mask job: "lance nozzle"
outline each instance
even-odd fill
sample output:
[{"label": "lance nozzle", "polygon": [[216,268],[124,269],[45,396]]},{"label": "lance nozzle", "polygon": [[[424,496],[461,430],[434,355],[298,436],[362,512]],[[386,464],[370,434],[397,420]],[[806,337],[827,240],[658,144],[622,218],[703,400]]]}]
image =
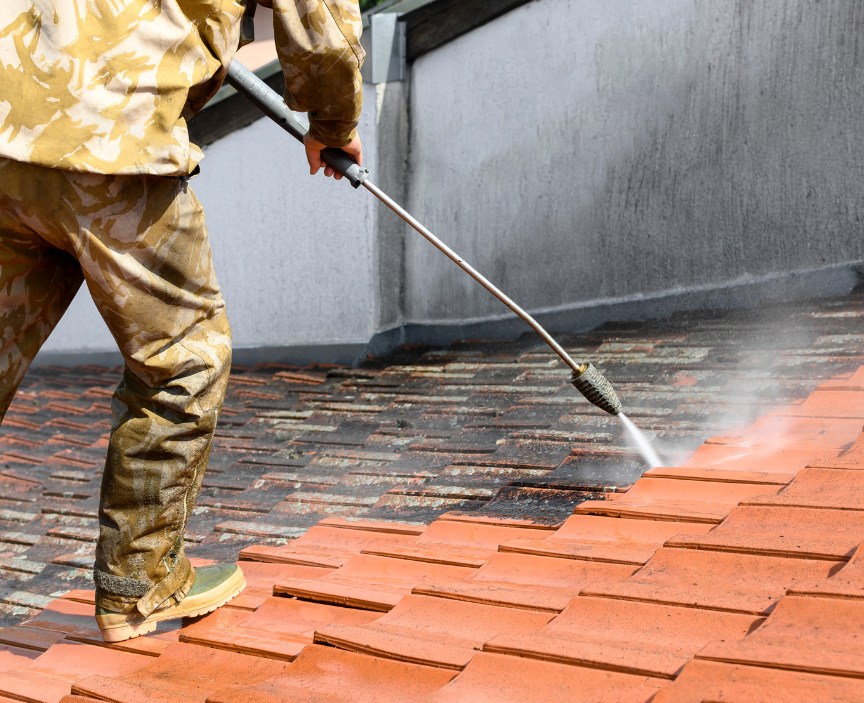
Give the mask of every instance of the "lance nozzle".
[{"label": "lance nozzle", "polygon": [[613,415],[619,415],[622,411],[622,405],[615,391],[610,383],[597,369],[592,363],[579,365],[573,372],[570,379],[571,383],[583,394],[588,401],[605,411]]}]

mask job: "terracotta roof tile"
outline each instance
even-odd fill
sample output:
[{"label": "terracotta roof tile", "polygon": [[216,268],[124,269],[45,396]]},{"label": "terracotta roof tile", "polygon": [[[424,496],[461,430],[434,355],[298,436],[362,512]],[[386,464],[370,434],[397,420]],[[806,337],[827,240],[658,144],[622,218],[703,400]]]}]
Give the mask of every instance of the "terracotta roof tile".
[{"label": "terracotta roof tile", "polygon": [[261,683],[225,688],[208,697],[208,703],[283,703],[288,700],[307,701],[313,700],[317,703],[342,703],[349,694],[351,700],[360,703],[400,703],[411,700],[417,700],[437,690],[453,677],[453,671],[361,655],[328,647],[310,646],[280,675],[276,672]]},{"label": "terracotta roof tile", "polygon": [[748,554],[760,554],[846,561],[859,543],[864,532],[864,511],[776,506],[745,506],[734,508],[723,523],[709,533],[693,536],[675,537],[668,542],[669,546],[741,552]]},{"label": "terracotta roof tile", "polygon": [[428,699],[437,703],[524,703],[533,699],[547,703],[646,703],[665,682],[661,679],[597,669],[570,666],[558,663],[487,653],[478,653],[462,673]]},{"label": "terracotta roof tile", "polygon": [[284,672],[288,665],[277,661],[183,643],[176,643],[167,649],[156,659],[146,659],[145,664],[132,673],[106,666],[98,667],[101,674],[85,677],[80,674],[71,692],[119,703],[177,703],[180,699],[186,703],[204,703],[211,694],[229,685],[256,683]]},{"label": "terracotta roof tile", "polygon": [[81,678],[98,672],[111,671],[120,676],[128,675],[153,660],[148,657],[75,642],[59,641],[39,656],[21,667],[0,673],[0,694],[23,700],[52,703],[68,693],[73,682]]},{"label": "terracotta roof tile", "polygon": [[[736,664],[753,665],[846,677],[864,678],[864,660],[861,643],[864,638],[864,599],[826,598],[811,596],[785,596],[778,604],[765,623],[751,634],[737,642],[712,642],[699,653],[699,658]],[[826,627],[826,623],[836,623],[836,627]]]},{"label": "terracotta roof tile", "polygon": [[765,619],[751,615],[601,598],[578,597],[543,629],[525,634],[512,631],[486,643],[484,650],[648,676],[670,679],[708,643],[743,637]]},{"label": "terracotta roof tile", "polygon": [[452,669],[463,669],[486,641],[504,632],[516,635],[542,627],[552,618],[551,614],[412,595],[403,598],[394,609],[370,623],[362,626],[328,625],[316,631],[314,641],[348,650],[410,662]]},{"label": "terracotta roof tile", "polygon": [[252,614],[227,608],[221,609],[183,629],[181,633],[181,641],[274,659],[293,660],[312,640],[317,628],[332,625],[360,625],[373,621],[381,615],[376,612],[314,603],[285,598],[269,597]]},{"label": "terracotta roof tile", "polygon": [[641,565],[645,563],[667,539],[682,532],[697,534],[706,532],[713,526],[703,523],[689,523],[633,519],[579,514],[571,517],[555,532],[540,538],[517,538],[502,543],[498,549],[502,551],[537,555]]},{"label": "terracotta roof tile", "polygon": [[838,703],[860,703],[864,698],[864,680],[844,678],[766,668],[734,665],[697,660],[687,665],[675,682],[657,694],[651,703],[702,703],[706,701],[723,701],[746,703],[753,701],[770,701],[774,703],[799,703],[803,701],[830,701]]},{"label": "terracotta roof tile", "polygon": [[745,499],[770,492],[772,487],[764,484],[738,483],[723,481],[692,480],[680,478],[659,478],[647,477],[641,479],[622,497],[613,501],[586,501],[574,508],[577,514],[603,515],[613,517],[631,517],[655,520],[670,520],[686,522],[720,523],[731,509]]},{"label": "terracotta roof tile", "polygon": [[436,578],[464,578],[476,570],[471,568],[360,554],[352,557],[342,567],[315,580],[296,579],[282,580],[274,585],[274,593],[324,603],[369,609],[385,612],[393,607],[418,584]]},{"label": "terracotta roof tile", "polygon": [[627,580],[583,590],[583,595],[593,595],[755,614],[766,614],[792,583],[803,578],[824,578],[843,565],[843,561],[832,561],[684,549],[661,548],[646,565]]}]

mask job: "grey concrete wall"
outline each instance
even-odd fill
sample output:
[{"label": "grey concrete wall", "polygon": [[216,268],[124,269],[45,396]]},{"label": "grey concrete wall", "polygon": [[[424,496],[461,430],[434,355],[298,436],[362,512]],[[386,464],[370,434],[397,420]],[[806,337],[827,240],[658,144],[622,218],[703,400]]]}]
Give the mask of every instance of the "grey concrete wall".
[{"label": "grey concrete wall", "polygon": [[[416,215],[523,305],[535,311],[559,312],[601,309],[627,315],[627,300],[648,313],[663,313],[663,305],[645,306],[644,301],[668,299],[677,307],[723,301],[722,289],[735,287],[737,304],[768,296],[841,291],[853,281],[838,268],[821,275],[784,275],[864,258],[864,137],[864,3],[810,0],[731,1],[536,0],[417,60],[412,69],[409,204]],[[504,309],[421,240],[412,237],[406,248],[405,318],[409,323],[435,327],[499,317]]]},{"label": "grey concrete wall", "polygon": [[[407,82],[367,86],[362,134],[374,179],[509,294],[555,329],[586,328],[608,319],[659,315],[687,307],[753,304],[764,298],[841,293],[857,281],[846,264],[864,259],[864,137],[864,3],[818,0],[733,1],[535,0],[416,60]],[[349,360],[373,337],[377,351],[403,339],[437,342],[456,336],[508,336],[526,329],[496,301],[362,190],[307,177],[300,146],[264,119],[212,145],[193,185],[206,207],[218,272],[227,298],[237,348],[271,360],[294,348],[300,357]],[[89,302],[82,295],[46,345],[47,353],[109,351],[114,344]]]}]

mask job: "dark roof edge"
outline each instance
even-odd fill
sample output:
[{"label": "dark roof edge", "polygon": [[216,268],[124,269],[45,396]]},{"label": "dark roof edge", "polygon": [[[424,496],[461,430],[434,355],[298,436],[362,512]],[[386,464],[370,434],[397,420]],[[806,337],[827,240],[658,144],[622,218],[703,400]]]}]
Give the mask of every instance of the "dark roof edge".
[{"label": "dark roof edge", "polygon": [[[535,0],[433,0],[426,4],[401,14],[399,20],[406,23],[407,60],[411,61],[487,23],[508,12]],[[398,11],[399,4],[388,8],[389,11]]]}]

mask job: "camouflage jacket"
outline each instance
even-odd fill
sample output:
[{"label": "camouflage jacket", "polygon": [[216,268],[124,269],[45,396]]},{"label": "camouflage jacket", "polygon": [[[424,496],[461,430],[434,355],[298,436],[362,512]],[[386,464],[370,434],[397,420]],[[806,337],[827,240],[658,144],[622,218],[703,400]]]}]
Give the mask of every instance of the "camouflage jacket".
[{"label": "camouflage jacket", "polygon": [[[185,175],[201,160],[202,152],[188,141],[187,120],[205,104],[219,88],[238,44],[243,0],[0,0],[0,157],[68,170],[107,174]],[[286,81],[286,101],[292,109],[309,113],[312,136],[330,146],[342,146],[353,138],[362,103],[360,17],[357,0],[274,0],[274,26],[277,49]]]}]

